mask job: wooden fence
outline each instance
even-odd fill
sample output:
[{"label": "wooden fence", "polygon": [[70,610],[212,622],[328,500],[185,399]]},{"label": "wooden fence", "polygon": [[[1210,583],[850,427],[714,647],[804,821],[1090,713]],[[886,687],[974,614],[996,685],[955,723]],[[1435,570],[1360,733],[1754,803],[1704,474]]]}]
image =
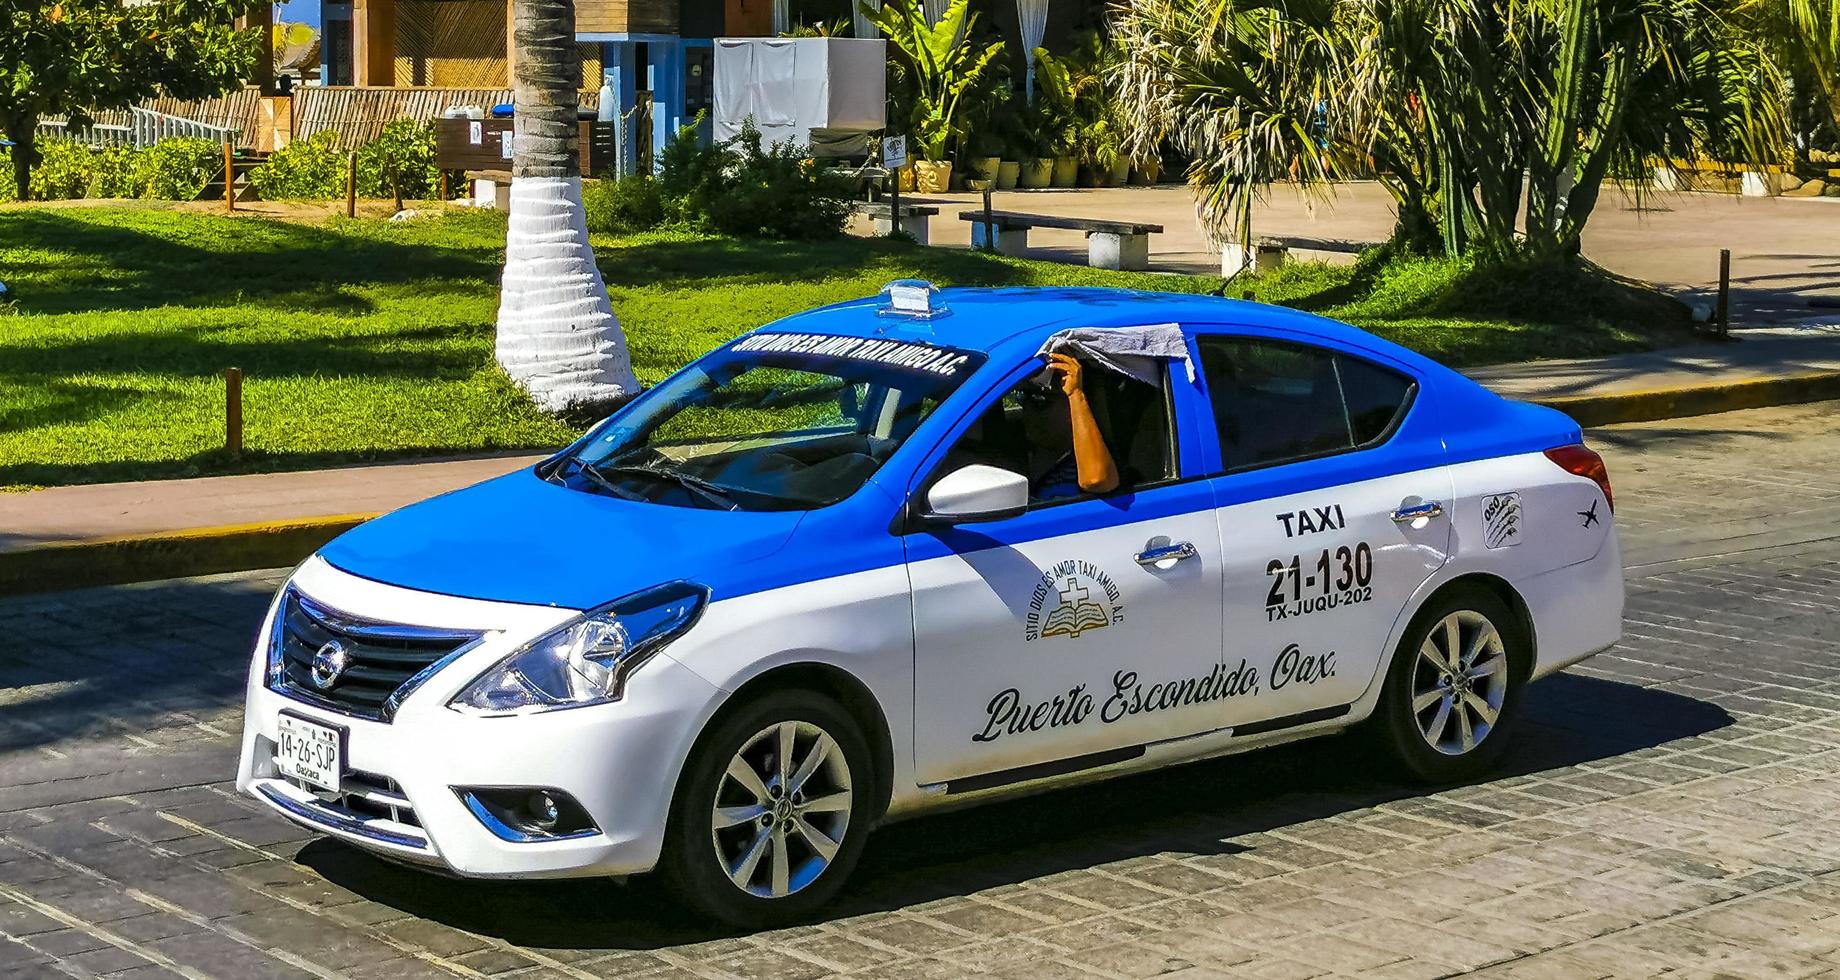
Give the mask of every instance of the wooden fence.
[{"label": "wooden fence", "polygon": [[[291,138],[303,139],[328,129],[339,133],[342,146],[354,147],[374,140],[386,125],[398,119],[435,120],[451,107],[469,105],[487,109],[513,99],[509,88],[479,88],[304,86],[293,89],[291,101]],[[62,116],[46,116],[40,122],[44,135],[72,137],[95,143],[131,142],[145,126],[150,113],[164,118],[167,132],[233,138],[240,146],[267,148],[260,91],[252,87],[220,97],[200,100],[153,99],[132,110],[106,110],[93,113],[96,126],[80,131],[70,130]],[[598,92],[586,89],[579,93],[581,107],[592,112],[598,104]]]},{"label": "wooden fence", "polygon": [[[440,117],[448,108],[470,105],[489,111],[493,105],[510,102],[513,95],[509,89],[428,88],[391,88],[336,86],[297,87],[293,94],[293,138],[304,139],[327,129],[339,132],[343,146],[357,146],[375,139],[387,123],[404,118],[429,121]],[[598,103],[596,91],[580,92],[582,108],[592,111]]]}]

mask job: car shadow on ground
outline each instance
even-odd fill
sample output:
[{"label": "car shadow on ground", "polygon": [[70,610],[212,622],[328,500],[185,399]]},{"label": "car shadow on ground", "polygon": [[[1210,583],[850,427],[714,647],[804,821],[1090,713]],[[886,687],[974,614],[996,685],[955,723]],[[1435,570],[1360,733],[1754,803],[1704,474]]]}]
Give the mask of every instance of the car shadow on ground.
[{"label": "car shadow on ground", "polygon": [[[1259,844],[1234,839],[1394,801],[1426,797],[1431,791],[1389,780],[1358,732],[1163,770],[1088,786],[893,824],[874,834],[852,883],[825,914],[830,920],[895,909],[1143,855],[1256,853]],[[411,914],[523,946],[562,949],[650,949],[719,938],[733,933],[691,918],[643,879],[624,885],[604,881],[500,882],[445,880],[380,860],[332,840],[315,840],[295,858],[340,886]],[[1567,673],[1530,688],[1528,714],[1497,779],[1590,763],[1722,728],[1733,721],[1722,707],[1687,696]]]}]

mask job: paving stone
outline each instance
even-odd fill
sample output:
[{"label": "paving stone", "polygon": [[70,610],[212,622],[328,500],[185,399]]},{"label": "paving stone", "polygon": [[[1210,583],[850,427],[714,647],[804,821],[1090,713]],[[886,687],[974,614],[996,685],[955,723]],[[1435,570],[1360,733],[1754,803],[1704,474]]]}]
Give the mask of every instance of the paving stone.
[{"label": "paving stone", "polygon": [[[230,788],[250,631],[280,579],[271,572],[0,600],[0,627],[16,639],[0,662],[0,971],[33,977],[106,972],[147,980],[169,972],[15,899],[29,899],[205,974],[230,978],[308,975],[282,955],[355,980],[461,975],[669,978],[946,977],[1423,977],[1477,969],[1483,977],[1804,976],[1840,969],[1840,573],[1840,543],[1816,540],[1840,520],[1840,427],[1811,407],[1594,431],[1610,454],[1626,556],[1646,562],[1629,579],[1626,638],[1616,649],[1529,690],[1527,722],[1499,777],[1427,793],[1341,763],[1349,742],[1307,743],[1117,784],[1116,792],[1158,801],[1161,808],[1019,848],[994,828],[1040,810],[1020,807],[891,826],[877,836],[902,863],[877,865],[822,924],[737,937],[623,908],[582,907],[574,884],[515,886],[424,878],[320,844]],[[1701,541],[1739,539],[1762,512],[1812,528],[1809,540],[1663,565]],[[585,944],[557,949],[553,919],[580,913]],[[136,683],[93,690],[70,681],[103,665]],[[929,862],[942,833],[950,856]]]}]

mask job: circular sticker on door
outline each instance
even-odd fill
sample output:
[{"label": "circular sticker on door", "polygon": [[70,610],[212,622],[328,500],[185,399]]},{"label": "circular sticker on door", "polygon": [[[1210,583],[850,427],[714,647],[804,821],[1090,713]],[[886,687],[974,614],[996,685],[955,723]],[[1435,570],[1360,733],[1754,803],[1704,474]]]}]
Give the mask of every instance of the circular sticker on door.
[{"label": "circular sticker on door", "polygon": [[1119,623],[1124,618],[1120,590],[1108,575],[1089,561],[1069,559],[1058,563],[1045,573],[1032,592],[1025,621],[1025,640],[1030,642],[1051,637],[1077,639],[1085,633]]}]

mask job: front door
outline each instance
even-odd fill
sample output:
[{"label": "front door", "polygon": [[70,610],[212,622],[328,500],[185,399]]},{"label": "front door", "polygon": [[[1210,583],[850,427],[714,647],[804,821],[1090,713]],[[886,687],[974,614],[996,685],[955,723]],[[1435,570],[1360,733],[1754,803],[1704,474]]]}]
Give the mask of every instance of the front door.
[{"label": "front door", "polygon": [[[1172,393],[1090,367],[1084,383],[1122,482],[1114,492],[1094,494],[1064,487],[1067,465],[1054,466],[1056,432],[1054,423],[1069,410],[1061,392],[1019,385],[983,412],[930,473],[936,477],[970,462],[996,465],[1030,476],[1036,497],[1029,511],[1011,519],[921,530],[906,536],[915,625],[915,761],[919,782],[969,790],[1126,760],[1148,743],[1216,727],[1217,703],[1235,682],[1219,665],[1221,566],[1212,492],[1205,481],[1179,482]],[[1041,485],[1061,470],[1061,490]]]}]

